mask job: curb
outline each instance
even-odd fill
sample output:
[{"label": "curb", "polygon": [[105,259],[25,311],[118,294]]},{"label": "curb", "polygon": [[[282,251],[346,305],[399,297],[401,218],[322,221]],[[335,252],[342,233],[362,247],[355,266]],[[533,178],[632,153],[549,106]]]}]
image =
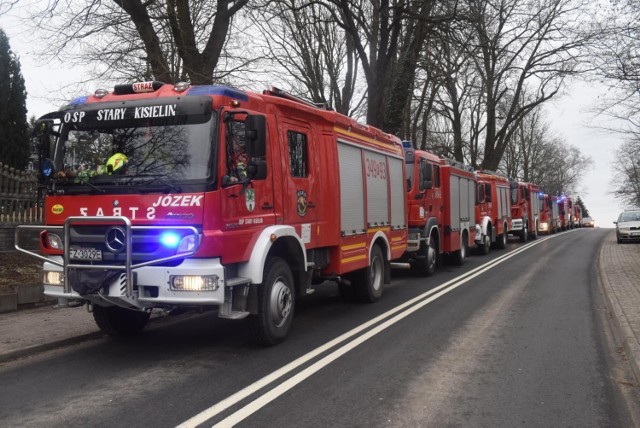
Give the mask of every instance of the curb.
[{"label": "curb", "polygon": [[[72,345],[91,340],[103,338],[109,338],[110,336],[99,330],[96,331],[41,344],[26,346],[21,348],[0,353],[0,364],[6,363],[27,356],[31,356],[43,352]],[[187,312],[182,314],[170,316],[162,316],[152,317],[149,322],[147,329],[162,325],[172,324],[187,320],[199,315],[197,312]]]},{"label": "curb", "polygon": [[610,323],[613,328],[614,337],[617,343],[621,344],[627,356],[635,376],[636,383],[640,385],[640,345],[620,305],[615,297],[610,294],[611,285],[606,274],[603,270],[604,262],[603,249],[606,244],[605,240],[599,249],[598,260],[598,265],[597,269],[600,287],[603,293],[605,304],[610,314]]},{"label": "curb", "polygon": [[106,335],[99,331],[97,332],[85,334],[47,343],[29,346],[22,348],[0,353],[0,364],[42,352],[62,347],[71,345],[85,341],[100,338]]}]

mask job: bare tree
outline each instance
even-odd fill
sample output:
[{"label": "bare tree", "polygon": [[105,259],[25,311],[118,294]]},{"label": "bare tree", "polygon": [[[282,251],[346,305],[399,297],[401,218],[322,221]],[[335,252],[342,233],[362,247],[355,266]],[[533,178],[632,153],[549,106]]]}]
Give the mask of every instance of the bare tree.
[{"label": "bare tree", "polygon": [[271,76],[286,75],[284,81],[290,91],[299,96],[310,98],[313,102],[326,105],[343,114],[350,115],[365,101],[363,97],[353,105],[358,77],[358,59],[352,38],[339,27],[325,7],[309,3],[305,0],[282,0],[280,1],[267,1],[256,6],[251,17],[252,22],[263,36],[267,56],[271,62],[266,66]]},{"label": "bare tree", "polygon": [[332,15],[334,19],[352,39],[360,61],[367,85],[367,110],[366,119],[368,123],[396,134],[402,129],[403,111],[410,99],[417,62],[430,25],[446,18],[434,17],[435,0],[430,0],[418,2],[409,0],[319,0],[317,4],[323,4]]},{"label": "bare tree", "polygon": [[640,138],[637,136],[626,141],[616,152],[613,166],[614,174],[612,182],[614,189],[613,193],[628,205],[640,207]]},{"label": "bare tree", "polygon": [[514,0],[482,1],[468,0],[469,21],[475,30],[475,45],[470,55],[481,78],[486,100],[485,117],[486,126],[482,167],[493,171],[497,168],[512,136],[523,119],[532,109],[555,96],[563,86],[565,77],[582,71],[581,65],[585,59],[587,44],[596,34],[588,24],[587,3],[582,0]]},{"label": "bare tree", "polygon": [[144,2],[140,0],[115,0],[109,3],[98,0],[86,0],[80,1],[60,0],[48,3],[34,18],[37,28],[45,33],[47,40],[47,54],[61,58],[72,59],[78,63],[102,65],[102,76],[134,75],[138,78],[151,78],[167,82],[187,80],[194,84],[211,84],[214,79],[214,72],[221,58],[234,16],[247,4],[248,0],[219,0],[212,2],[201,0],[169,0]]},{"label": "bare tree", "polygon": [[578,147],[567,145],[564,140],[553,133],[540,108],[536,108],[525,117],[514,134],[506,150],[498,170],[505,175],[521,181],[535,183],[541,186],[546,193],[556,195],[562,193],[574,193],[580,190],[581,180],[584,175],[593,165],[593,160],[588,156],[583,155]]}]

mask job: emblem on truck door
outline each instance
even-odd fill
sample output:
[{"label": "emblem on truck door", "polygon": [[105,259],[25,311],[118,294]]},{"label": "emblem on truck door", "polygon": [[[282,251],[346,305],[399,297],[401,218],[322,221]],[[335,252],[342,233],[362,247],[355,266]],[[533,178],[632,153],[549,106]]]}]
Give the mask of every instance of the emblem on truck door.
[{"label": "emblem on truck door", "polygon": [[297,193],[297,211],[300,216],[305,216],[307,212],[307,196],[306,191],[302,190],[298,190]]},{"label": "emblem on truck door", "polygon": [[253,189],[246,189],[245,194],[245,201],[247,209],[249,212],[253,212],[255,208],[255,190]]}]

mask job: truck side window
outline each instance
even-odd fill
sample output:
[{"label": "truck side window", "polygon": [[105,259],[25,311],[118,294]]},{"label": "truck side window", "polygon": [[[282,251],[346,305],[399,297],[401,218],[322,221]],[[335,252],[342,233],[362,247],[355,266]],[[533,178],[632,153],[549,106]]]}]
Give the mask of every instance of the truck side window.
[{"label": "truck side window", "polygon": [[288,139],[290,163],[290,172],[292,177],[308,177],[308,152],[307,135],[305,134],[293,131],[288,131],[287,135]]},{"label": "truck side window", "polygon": [[227,123],[227,133],[226,138],[227,146],[226,150],[227,154],[227,175],[231,178],[231,182],[236,182],[248,178],[248,169],[249,159],[246,151],[245,130],[245,123],[241,121],[228,120]]},{"label": "truck side window", "polygon": [[476,186],[477,187],[476,192],[476,204],[479,203],[484,203],[485,201],[484,185],[481,183]]},{"label": "truck side window", "polygon": [[436,165],[434,165],[433,168],[433,186],[434,188],[438,188],[441,186],[440,177],[440,166]]}]

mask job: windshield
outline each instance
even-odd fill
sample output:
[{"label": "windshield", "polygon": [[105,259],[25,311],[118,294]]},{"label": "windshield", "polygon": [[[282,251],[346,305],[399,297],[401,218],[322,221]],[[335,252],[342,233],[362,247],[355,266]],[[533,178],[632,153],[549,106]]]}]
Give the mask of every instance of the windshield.
[{"label": "windshield", "polygon": [[[174,105],[149,106],[149,117],[139,117],[146,107],[132,106],[124,109],[121,116],[111,112],[117,109],[95,109],[86,111],[82,121],[63,120],[52,157],[57,172],[54,176],[55,183],[60,185],[83,184],[115,184],[148,183],[150,177],[166,183],[207,181],[213,172],[212,151],[215,129],[215,121],[210,108],[200,109],[199,114],[176,114],[159,118],[151,113],[178,111]],[[139,116],[126,117],[124,110],[130,110]]]},{"label": "windshield", "polygon": [[625,212],[621,214],[620,219],[621,222],[625,222],[640,221],[640,211],[634,211],[630,212]]}]

